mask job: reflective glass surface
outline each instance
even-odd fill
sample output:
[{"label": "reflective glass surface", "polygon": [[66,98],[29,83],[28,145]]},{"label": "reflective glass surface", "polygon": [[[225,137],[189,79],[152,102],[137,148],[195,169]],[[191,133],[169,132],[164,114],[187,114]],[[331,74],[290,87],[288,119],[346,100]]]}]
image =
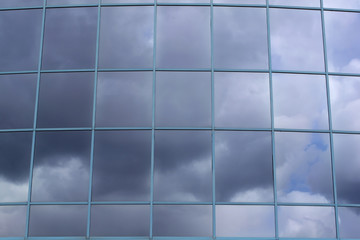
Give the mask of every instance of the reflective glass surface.
[{"label": "reflective glass surface", "polygon": [[213,0],[214,3],[218,3],[231,4],[266,4],[266,0]]},{"label": "reflective glass surface", "polygon": [[32,201],[87,201],[88,197],[89,176],[91,132],[85,131],[60,131],[58,132],[40,132],[36,134],[36,143],[34,163],[32,190]]},{"label": "reflective glass surface", "polygon": [[208,3],[211,1],[209,0],[157,0],[158,3]]},{"label": "reflective glass surface", "polygon": [[323,0],[324,2],[324,7],[333,8],[350,9],[360,9],[360,1],[358,0],[345,0],[341,1],[335,0]]},{"label": "reflective glass surface", "polygon": [[0,2],[0,6],[1,8],[14,7],[27,7],[38,6],[42,6],[43,4],[43,0],[1,0]]},{"label": "reflective glass surface", "polygon": [[320,75],[288,74],[273,74],[272,81],[273,79],[273,89],[274,119],[274,123],[275,127],[280,128],[309,129],[328,129],[327,97],[326,92],[326,84],[325,77]]},{"label": "reflective glass surface", "polygon": [[330,139],[328,134],[316,133],[293,133],[277,132],[275,135],[275,153],[276,165],[277,197],[278,201],[285,202],[320,203],[329,203],[333,202],[331,158],[330,151]]},{"label": "reflective glass surface", "polygon": [[340,235],[341,238],[360,238],[360,231],[359,227],[360,221],[360,208],[356,207],[339,207],[338,210],[339,211]]},{"label": "reflective glass surface", "polygon": [[47,4],[48,6],[57,5],[72,5],[81,4],[98,4],[98,0],[47,0]]},{"label": "reflective glass surface", "polygon": [[270,25],[271,41],[272,63],[272,68],[278,70],[291,70],[314,71],[324,71],[324,63],[323,46],[321,20],[320,11],[280,9],[270,9]]},{"label": "reflective glass surface", "polygon": [[150,201],[150,184],[151,144],[151,131],[97,131],[95,135],[95,141],[94,156],[92,197],[93,201]]},{"label": "reflective glass surface", "polygon": [[265,9],[259,8],[245,8],[223,7],[215,7],[214,12],[214,67],[222,69],[224,68],[237,69],[268,69],[267,31],[266,18],[266,13]]},{"label": "reflective glass surface", "polygon": [[273,202],[273,184],[272,161],[272,154],[271,137],[270,133],[264,132],[239,132],[226,131],[222,132],[218,131],[215,136],[215,158],[216,202]]},{"label": "reflective glass surface", "polygon": [[101,13],[101,22],[99,64],[99,68],[152,68],[153,62],[153,19],[154,19],[152,6],[146,7],[110,7],[102,8]]},{"label": "reflective glass surface", "polygon": [[156,65],[161,68],[209,68],[211,59],[210,54],[210,7],[185,7],[159,6],[157,9],[157,46],[156,51],[157,57],[157,61]]},{"label": "reflective glass surface", "polygon": [[[4,71],[37,70],[38,67],[41,30],[42,11],[38,9],[33,10],[13,11],[0,11],[0,57],[0,71]],[[11,2],[15,3],[17,1],[4,1],[0,1],[0,7],[10,7]],[[22,2],[32,2],[28,0]],[[20,2],[19,5],[24,6]],[[42,2],[38,5],[42,5]]]},{"label": "reflective glass surface", "polygon": [[154,3],[154,0],[101,0],[103,4],[113,4],[120,3],[118,4],[125,3]]},{"label": "reflective glass surface", "polygon": [[155,132],[154,190],[154,199],[157,201],[203,201],[211,202],[212,198],[212,182],[211,159],[211,131],[169,131],[165,130]]},{"label": "reflective glass surface", "polygon": [[155,112],[156,125],[162,127],[176,126],[185,127],[209,127],[211,123],[211,74],[204,72],[158,72],[156,79],[156,101]]},{"label": "reflective glass surface", "polygon": [[26,206],[0,206],[0,237],[22,237],[25,235],[26,219],[26,210],[27,210]]},{"label": "reflective glass surface", "polygon": [[100,127],[122,127],[151,126],[152,120],[152,72],[102,72],[98,74],[97,91],[96,120],[96,125]]},{"label": "reflective glass surface", "polygon": [[89,8],[55,8],[46,10],[46,17],[42,64],[42,69],[94,69],[95,63],[97,20],[97,8],[87,7]]},{"label": "reflective glass surface", "polygon": [[315,7],[320,7],[320,0],[270,0],[269,3],[269,4],[274,5],[279,5],[296,6]]}]

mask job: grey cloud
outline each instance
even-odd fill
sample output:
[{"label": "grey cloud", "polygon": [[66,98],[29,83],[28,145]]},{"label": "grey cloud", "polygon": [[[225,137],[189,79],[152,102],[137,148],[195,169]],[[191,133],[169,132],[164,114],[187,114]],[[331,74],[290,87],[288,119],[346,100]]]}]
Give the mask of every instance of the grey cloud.
[{"label": "grey cloud", "polygon": [[350,207],[340,207],[338,208],[339,214],[339,226],[340,234],[339,234],[341,238],[359,238],[360,236],[360,232],[359,228],[358,223],[360,220],[360,208]]},{"label": "grey cloud", "polygon": [[25,235],[26,217],[26,210],[27,210],[26,206],[0,206],[0,237],[22,237]]}]

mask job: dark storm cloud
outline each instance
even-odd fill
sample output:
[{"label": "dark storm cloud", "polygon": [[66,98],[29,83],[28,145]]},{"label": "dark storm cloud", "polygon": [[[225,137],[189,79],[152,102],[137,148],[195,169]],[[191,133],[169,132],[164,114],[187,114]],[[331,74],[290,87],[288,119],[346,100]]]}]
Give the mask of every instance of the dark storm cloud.
[{"label": "dark storm cloud", "polygon": [[340,207],[338,208],[339,214],[339,228],[340,232],[339,236],[342,238],[359,238],[360,236],[360,231],[358,223],[359,223],[360,219],[360,208],[356,207]]},{"label": "dark storm cloud", "polygon": [[0,57],[0,71],[38,70],[37,69],[39,58],[39,52],[41,32],[41,28],[42,10],[23,10],[21,11],[0,11]]}]

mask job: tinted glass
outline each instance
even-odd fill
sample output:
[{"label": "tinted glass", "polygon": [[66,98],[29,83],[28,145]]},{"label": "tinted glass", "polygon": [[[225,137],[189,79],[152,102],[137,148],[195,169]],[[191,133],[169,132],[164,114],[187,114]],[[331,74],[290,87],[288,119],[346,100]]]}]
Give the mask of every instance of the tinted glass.
[{"label": "tinted glass", "polygon": [[324,61],[322,37],[321,16],[319,11],[298,10],[280,9],[270,9],[270,22],[272,61],[272,69],[285,70],[324,71]]},{"label": "tinted glass", "polygon": [[331,207],[298,206],[281,206],[278,208],[279,234],[280,237],[298,238],[335,238],[335,222],[334,209]]},{"label": "tinted glass", "polygon": [[32,236],[86,236],[87,209],[87,205],[53,205],[43,206],[31,206],[30,212],[30,216],[29,235]]},{"label": "tinted glass", "polygon": [[[359,31],[354,31],[360,24],[360,13],[338,12],[325,12],[326,39],[327,43],[327,47],[329,66],[329,71],[337,72],[360,73],[360,60],[359,56],[360,52],[360,47],[358,43],[360,40],[360,35]],[[346,1],[339,1],[341,4]],[[360,7],[360,0],[358,3]]]},{"label": "tinted glass", "polygon": [[273,95],[275,122],[275,127],[282,128],[309,129],[328,129],[327,99],[326,90],[326,84],[325,77],[320,75],[273,74]]},{"label": "tinted glass", "polygon": [[269,3],[269,4],[278,5],[296,6],[316,7],[320,7],[320,1],[318,0],[283,0],[270,0]]},{"label": "tinted glass", "polygon": [[226,3],[233,4],[266,4],[266,0],[213,0],[214,3],[223,3],[228,4]]},{"label": "tinted glass", "polygon": [[329,76],[330,90],[330,95],[332,115],[332,123],[333,129],[341,130],[360,131],[360,121],[357,120],[360,118],[360,78],[354,77],[345,77]]},{"label": "tinted glass", "polygon": [[275,227],[274,220],[275,222],[274,214],[274,210],[272,206],[236,206],[216,205],[216,232],[217,236],[222,237],[274,237],[275,233],[274,234]]},{"label": "tinted glass", "polygon": [[343,238],[360,238],[360,231],[359,227],[360,217],[360,208],[350,207],[340,207],[338,208],[339,214],[339,219],[340,237]]},{"label": "tinted glass", "polygon": [[156,80],[156,117],[156,125],[162,127],[167,126],[198,127],[202,126],[203,127],[210,126],[211,122],[211,77],[210,73],[196,72],[158,72]]},{"label": "tinted glass", "polygon": [[0,206],[0,237],[24,237],[25,233],[26,221],[26,213],[27,207],[25,206]]},{"label": "tinted glass", "polygon": [[157,56],[157,66],[161,68],[210,68],[210,7],[173,7],[163,6],[157,8],[157,48],[156,52]]},{"label": "tinted glass", "polygon": [[9,7],[27,7],[38,6],[42,6],[43,4],[43,0],[4,0],[0,1],[0,7],[4,8]]},{"label": "tinted glass", "polygon": [[214,11],[214,64],[215,68],[246,69],[268,69],[267,31],[266,18],[266,13],[265,9],[259,8],[248,8],[226,7],[216,7]]},{"label": "tinted glass", "polygon": [[91,138],[91,132],[83,131],[84,132],[73,131],[69,132],[65,131],[59,132],[38,132],[36,136],[36,144],[33,175],[32,196],[32,201],[87,201],[88,197],[89,173],[90,148]]},{"label": "tinted glass", "polygon": [[154,3],[154,0],[101,0],[103,4],[110,4],[114,3],[112,4],[121,3],[119,4],[124,3]]},{"label": "tinted glass", "polygon": [[24,202],[28,200],[29,175],[31,154],[32,136],[32,132],[18,133],[0,133],[0,202]]},{"label": "tinted glass", "polygon": [[329,134],[313,133],[279,133],[275,133],[275,147],[276,169],[277,189],[278,201],[285,202],[328,203],[333,201],[331,169],[330,143]]},{"label": "tinted glass", "polygon": [[122,72],[118,73],[106,72],[98,74],[97,91],[96,122],[96,125],[102,127],[122,127],[126,126],[130,127],[141,126],[151,126],[152,120],[152,72]]},{"label": "tinted glass", "polygon": [[211,133],[208,131],[157,131],[155,134],[155,154],[154,187],[154,199],[157,201],[211,201],[212,196],[211,149]]},{"label": "tinted glass", "polygon": [[47,0],[47,5],[65,5],[80,4],[98,4],[98,0]]},{"label": "tinted glass", "polygon": [[209,0],[157,0],[158,3],[208,3],[211,1]]},{"label": "tinted glass", "polygon": [[258,73],[234,73],[216,72],[214,76],[215,100],[215,125],[219,127],[233,127],[244,128],[248,127],[259,128],[265,128],[270,127],[270,95],[268,74]]},{"label": "tinted glass", "polygon": [[94,201],[150,201],[150,174],[151,152],[151,131],[98,131],[95,135],[94,162],[92,196]]},{"label": "tinted glass", "polygon": [[338,203],[360,204],[360,192],[359,190],[360,178],[358,171],[360,164],[360,135],[356,135],[334,134],[334,156],[335,160],[336,182]]},{"label": "tinted glass", "polygon": [[358,0],[345,0],[341,1],[335,0],[323,0],[324,2],[324,7],[335,8],[353,9],[360,9],[360,1]]},{"label": "tinted glass", "polygon": [[94,68],[95,60],[97,21],[97,8],[55,8],[46,10],[46,16],[42,66],[45,69],[77,69],[86,68],[84,69]]},{"label": "tinted glass", "polygon": [[4,129],[15,128],[33,128],[34,112],[35,102],[36,86],[37,76],[34,74],[24,74],[20,75],[0,75],[0,128]]},{"label": "tinted glass", "polygon": [[100,45],[99,60],[99,64],[100,68],[152,68],[153,62],[153,22],[154,18],[153,13],[153,7],[149,6],[150,7],[106,7],[102,8],[101,17]]},{"label": "tinted glass", "polygon": [[96,205],[91,207],[91,235],[94,236],[149,236],[150,212],[150,206],[140,206],[142,205],[133,206],[129,205],[107,206]]},{"label": "tinted glass", "polygon": [[194,237],[199,236],[211,236],[212,228],[211,229],[212,217],[212,213],[211,206],[186,205],[180,206],[182,205],[160,206],[154,206],[153,227],[153,234],[156,236],[181,236],[179,237],[192,236]]},{"label": "tinted glass", "polygon": [[273,201],[273,184],[272,161],[272,154],[271,137],[270,133],[264,132],[227,132],[216,132],[215,139],[215,147],[216,201],[225,202],[269,202]]},{"label": "tinted glass", "polygon": [[41,75],[39,101],[39,105],[37,123],[37,127],[90,127],[92,122],[93,97],[94,75],[93,73],[49,73]]},{"label": "tinted glass", "polygon": [[[38,67],[41,30],[42,10],[34,10],[10,11],[1,11],[0,14],[0,57],[0,71],[37,70]],[[10,7],[7,5],[3,6],[1,5],[7,1],[1,1],[0,7]],[[15,1],[12,0],[7,2],[15,2]],[[20,3],[18,4],[22,6],[24,4]],[[27,0],[24,2],[31,2]]]}]

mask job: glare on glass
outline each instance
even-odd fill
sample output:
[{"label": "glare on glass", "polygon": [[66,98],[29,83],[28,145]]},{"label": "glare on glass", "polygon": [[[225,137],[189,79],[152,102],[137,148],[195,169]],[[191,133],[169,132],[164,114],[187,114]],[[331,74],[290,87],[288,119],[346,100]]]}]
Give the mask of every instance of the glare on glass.
[{"label": "glare on glass", "polygon": [[0,237],[24,237],[25,235],[26,221],[26,215],[27,207],[25,206],[0,206],[0,221],[1,225],[0,230]]},{"label": "glare on glass", "polygon": [[339,214],[339,229],[340,235],[339,233],[340,238],[349,238],[347,239],[354,238],[360,238],[360,231],[359,227],[360,221],[360,208],[358,207],[340,207],[338,208]]}]

